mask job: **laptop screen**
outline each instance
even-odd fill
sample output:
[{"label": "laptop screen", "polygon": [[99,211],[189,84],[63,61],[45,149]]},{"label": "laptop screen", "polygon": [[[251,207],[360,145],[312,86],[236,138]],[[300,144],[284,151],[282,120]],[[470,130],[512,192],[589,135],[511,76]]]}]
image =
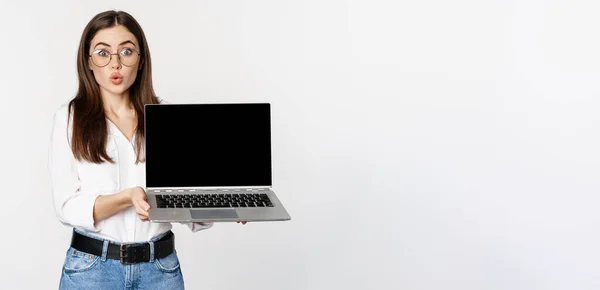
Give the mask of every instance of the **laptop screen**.
[{"label": "laptop screen", "polygon": [[145,105],[146,158],[146,187],[213,187],[246,186],[272,186],[271,163],[271,146],[270,103],[247,103],[245,104],[177,104]]}]

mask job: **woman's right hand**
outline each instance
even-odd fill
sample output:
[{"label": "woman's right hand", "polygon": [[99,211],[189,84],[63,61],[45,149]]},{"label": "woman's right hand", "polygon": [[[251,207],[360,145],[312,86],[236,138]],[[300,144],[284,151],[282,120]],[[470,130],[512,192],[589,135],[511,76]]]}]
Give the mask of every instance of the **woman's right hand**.
[{"label": "woman's right hand", "polygon": [[130,189],[129,193],[129,197],[132,204],[135,208],[137,214],[142,221],[148,221],[148,210],[151,208],[147,202],[146,194],[145,190],[141,187],[137,186]]}]

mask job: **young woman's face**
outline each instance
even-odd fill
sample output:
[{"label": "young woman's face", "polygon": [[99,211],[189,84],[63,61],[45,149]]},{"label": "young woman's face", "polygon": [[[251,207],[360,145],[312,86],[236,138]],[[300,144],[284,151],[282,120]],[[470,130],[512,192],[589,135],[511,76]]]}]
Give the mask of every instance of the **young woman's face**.
[{"label": "young woman's face", "polygon": [[93,71],[96,82],[99,84],[102,94],[124,95],[136,79],[137,71],[141,68],[139,50],[140,52],[139,44],[136,38],[128,29],[121,25],[100,30],[96,34],[91,41],[90,48],[89,68]]}]

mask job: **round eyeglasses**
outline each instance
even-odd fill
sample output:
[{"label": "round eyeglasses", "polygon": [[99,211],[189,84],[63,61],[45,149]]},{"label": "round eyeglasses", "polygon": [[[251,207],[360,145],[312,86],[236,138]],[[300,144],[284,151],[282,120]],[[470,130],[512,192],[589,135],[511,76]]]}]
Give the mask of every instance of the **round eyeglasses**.
[{"label": "round eyeglasses", "polygon": [[99,67],[103,67],[109,64],[112,59],[112,55],[118,55],[118,58],[121,64],[128,67],[133,66],[137,63],[139,59],[141,54],[134,49],[124,48],[118,53],[113,54],[106,50],[100,49],[94,50],[90,56],[94,64]]}]

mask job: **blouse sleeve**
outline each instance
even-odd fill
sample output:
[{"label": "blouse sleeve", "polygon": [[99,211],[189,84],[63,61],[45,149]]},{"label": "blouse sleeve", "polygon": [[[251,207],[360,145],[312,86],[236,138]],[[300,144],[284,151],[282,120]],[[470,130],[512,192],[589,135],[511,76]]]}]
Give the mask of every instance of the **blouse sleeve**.
[{"label": "blouse sleeve", "polygon": [[54,117],[49,152],[48,167],[50,175],[53,199],[55,212],[60,222],[65,225],[83,228],[92,232],[97,232],[101,230],[100,226],[94,223],[93,210],[96,198],[104,193],[100,192],[84,192],[80,191],[80,181],[78,175],[78,169],[77,162],[71,150],[68,129],[68,112],[64,106],[54,114]]},{"label": "blouse sleeve", "polygon": [[211,228],[214,224],[213,222],[190,222],[186,223],[182,223],[189,227],[189,228],[192,232],[196,232],[207,229]]}]

